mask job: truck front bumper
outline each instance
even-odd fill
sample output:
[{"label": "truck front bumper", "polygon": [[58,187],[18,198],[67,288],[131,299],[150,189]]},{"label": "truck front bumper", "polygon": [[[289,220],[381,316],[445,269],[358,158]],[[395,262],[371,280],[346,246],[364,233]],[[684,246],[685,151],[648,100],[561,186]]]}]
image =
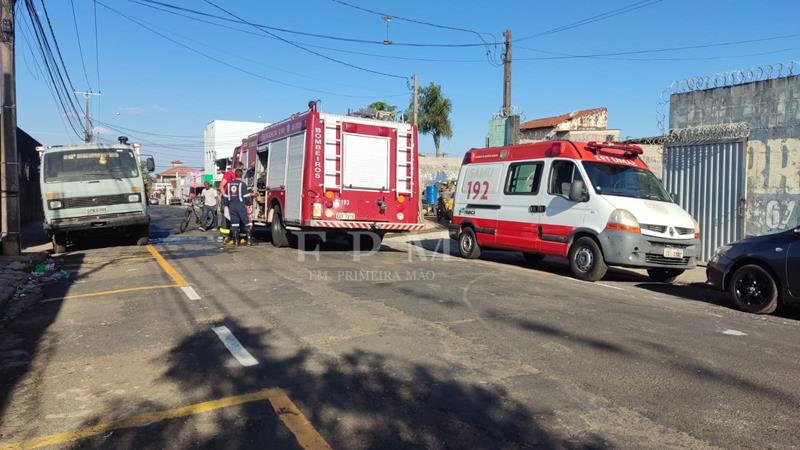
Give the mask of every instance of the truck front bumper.
[{"label": "truck front bumper", "polygon": [[[611,265],[633,267],[656,268],[691,269],[697,265],[701,249],[700,244],[700,239],[668,239],[615,230],[604,230],[599,237],[606,262]],[[681,249],[683,253],[683,258],[665,257],[664,252],[665,248]]]},{"label": "truck front bumper", "polygon": [[309,220],[308,225],[315,228],[328,228],[361,230],[390,231],[417,231],[423,229],[424,224],[420,223],[384,222],[352,221],[322,220]]},{"label": "truck front bumper", "polygon": [[50,234],[61,232],[69,232],[84,231],[96,229],[108,229],[133,226],[147,226],[150,222],[150,215],[140,212],[128,212],[85,217],[53,219],[49,222],[44,223],[44,230]]}]

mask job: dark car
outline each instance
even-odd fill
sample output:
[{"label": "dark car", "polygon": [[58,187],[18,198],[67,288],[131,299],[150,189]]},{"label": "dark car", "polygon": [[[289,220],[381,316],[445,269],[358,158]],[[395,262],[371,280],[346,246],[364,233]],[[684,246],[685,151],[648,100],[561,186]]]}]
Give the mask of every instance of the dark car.
[{"label": "dark car", "polygon": [[733,303],[741,310],[753,313],[766,314],[773,313],[780,304],[800,300],[800,227],[783,232],[745,239],[719,248],[707,265],[707,277],[709,283],[720,290],[729,292]]}]

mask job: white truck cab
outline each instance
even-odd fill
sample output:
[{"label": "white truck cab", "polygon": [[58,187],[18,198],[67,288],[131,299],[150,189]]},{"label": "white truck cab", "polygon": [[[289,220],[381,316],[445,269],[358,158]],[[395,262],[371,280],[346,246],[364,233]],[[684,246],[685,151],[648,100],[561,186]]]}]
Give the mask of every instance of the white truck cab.
[{"label": "white truck cab", "polygon": [[571,272],[579,279],[594,281],[603,278],[609,265],[646,268],[652,280],[671,282],[685,270],[696,266],[700,251],[699,228],[697,222],[671,198],[660,182],[639,157],[642,148],[629,144],[558,141],[471,150],[465,155],[458,181],[450,237],[458,240],[461,255],[466,258],[479,258],[481,247],[519,251],[532,263],[547,255],[569,258]]},{"label": "white truck cab", "polygon": [[102,233],[132,238],[142,245],[147,243],[149,222],[148,205],[143,170],[154,171],[154,160],[148,157],[143,168],[138,144],[128,144],[126,137],[120,137],[118,144],[92,143],[64,146],[38,147],[41,158],[40,181],[44,214],[44,228],[52,240],[54,251],[58,253],[65,251],[68,243],[81,236],[92,237]]}]

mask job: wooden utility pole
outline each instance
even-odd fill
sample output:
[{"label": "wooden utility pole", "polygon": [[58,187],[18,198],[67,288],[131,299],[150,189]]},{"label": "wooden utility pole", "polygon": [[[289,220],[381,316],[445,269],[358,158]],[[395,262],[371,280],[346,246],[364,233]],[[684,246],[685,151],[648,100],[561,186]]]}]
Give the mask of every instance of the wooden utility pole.
[{"label": "wooden utility pole", "polygon": [[504,34],[505,38],[505,50],[503,59],[504,61],[504,76],[503,99],[503,116],[508,118],[511,114],[511,29],[507,29]]},{"label": "wooden utility pole", "polygon": [[98,96],[102,93],[96,93],[91,91],[83,92],[77,91],[74,93],[84,95],[85,99],[84,124],[85,132],[85,136],[84,141],[88,143],[92,142],[93,138],[93,127],[90,118],[90,100],[91,96]]},{"label": "wooden utility pole", "polygon": [[412,116],[412,122],[414,126],[418,126],[418,78],[415,72],[413,75],[413,84],[412,111],[413,109]]},{"label": "wooden utility pole", "polygon": [[16,134],[17,124],[16,120],[15,49],[15,26],[14,7],[17,0],[0,0],[0,64],[2,72],[2,78],[0,88],[2,92],[2,108],[0,120],[0,235],[3,255],[19,255],[21,251],[19,195],[19,170]]}]

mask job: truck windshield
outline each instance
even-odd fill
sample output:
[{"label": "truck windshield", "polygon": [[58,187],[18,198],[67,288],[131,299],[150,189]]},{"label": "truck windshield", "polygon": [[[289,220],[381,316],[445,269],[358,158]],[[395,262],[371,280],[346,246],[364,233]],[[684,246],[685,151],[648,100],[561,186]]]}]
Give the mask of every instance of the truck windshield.
[{"label": "truck windshield", "polygon": [[590,162],[583,162],[584,168],[597,194],[629,197],[668,202],[673,202],[663,187],[661,183],[652,172],[640,168],[613,164]]},{"label": "truck windshield", "polygon": [[48,153],[44,154],[44,182],[62,182],[88,180],[132,178],[139,176],[139,170],[135,156],[131,150],[115,149],[84,149],[86,150],[63,151]]}]

